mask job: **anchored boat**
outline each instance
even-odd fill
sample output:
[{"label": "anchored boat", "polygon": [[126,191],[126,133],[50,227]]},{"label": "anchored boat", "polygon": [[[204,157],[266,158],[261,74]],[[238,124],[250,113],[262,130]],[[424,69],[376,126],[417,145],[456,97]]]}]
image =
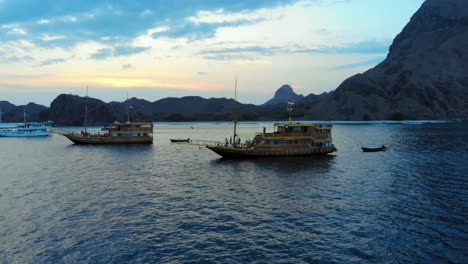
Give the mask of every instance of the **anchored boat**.
[{"label": "anchored boat", "polygon": [[52,128],[52,121],[46,122],[31,122],[20,124],[14,127],[2,128],[0,130],[0,137],[42,137],[51,135],[50,129]]},{"label": "anchored boat", "polygon": [[[274,132],[267,133],[265,127],[262,133],[257,134],[253,140],[242,143],[236,132],[237,121],[236,116],[236,107],[234,104],[234,132],[232,140],[228,141],[226,137],[225,143],[221,142],[212,145],[206,145],[207,148],[220,155],[227,158],[247,158],[258,157],[281,156],[325,155],[337,151],[332,142],[332,136],[331,132],[332,128],[332,124],[318,124],[292,123],[291,117],[291,113],[293,109],[294,100],[288,100],[287,109],[289,112],[289,122],[274,124]],[[236,77],[235,92],[237,87],[237,79]]]},{"label": "anchored boat", "polygon": [[71,132],[73,133],[60,133],[76,144],[97,144],[101,145],[120,144],[153,144],[153,122],[130,122],[130,110],[131,106],[128,105],[128,94],[127,97],[127,122],[124,123],[116,122],[107,125],[97,132],[89,132],[87,128],[87,116],[88,110],[87,103],[88,93],[86,93],[85,102],[85,129],[79,133]]},{"label": "anchored boat", "polygon": [[52,121],[42,122],[26,122],[26,112],[24,109],[24,123],[16,125],[16,126],[0,128],[0,137],[43,137],[51,135],[51,130],[53,122]]},{"label": "anchored boat", "polygon": [[65,133],[63,135],[76,144],[153,144],[153,123],[149,122],[127,123],[120,123],[116,122],[106,126],[96,133],[91,133],[86,130],[79,133]]},{"label": "anchored boat", "polygon": [[331,135],[332,125],[326,124],[312,124],[290,123],[285,123],[281,124],[274,124],[275,131],[271,133],[264,132],[257,134],[253,140],[240,143],[240,140],[235,140],[235,143],[220,143],[214,146],[207,146],[207,148],[226,158],[242,158],[257,157],[280,156],[326,155],[337,150],[333,144]]}]

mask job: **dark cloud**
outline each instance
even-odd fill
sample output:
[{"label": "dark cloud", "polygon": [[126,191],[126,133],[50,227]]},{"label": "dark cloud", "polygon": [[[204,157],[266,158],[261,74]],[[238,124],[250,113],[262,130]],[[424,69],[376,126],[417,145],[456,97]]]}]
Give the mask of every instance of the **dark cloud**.
[{"label": "dark cloud", "polygon": [[112,49],[110,48],[101,49],[99,50],[95,53],[91,55],[91,58],[98,60],[100,60],[105,59],[110,57],[125,56],[140,53],[145,51],[149,49],[149,47],[140,47],[122,46],[118,46]]},{"label": "dark cloud", "polygon": [[113,50],[108,48],[104,48],[106,49],[101,49],[99,50],[95,53],[91,55],[91,58],[99,60],[101,59],[105,59],[112,56],[113,52]]},{"label": "dark cloud", "polygon": [[122,64],[122,69],[127,70],[128,69],[132,69],[135,67],[131,64],[124,64],[123,66]]},{"label": "dark cloud", "polygon": [[206,75],[209,73],[205,72],[197,72],[198,75]]},{"label": "dark cloud", "polygon": [[[176,0],[172,1],[160,0],[149,0],[133,1],[119,0],[102,2],[89,0],[77,1],[61,0],[49,1],[23,0],[21,1],[3,1],[0,11],[0,25],[17,25],[28,33],[27,37],[37,45],[46,46],[69,46],[84,40],[93,40],[106,43],[105,37],[113,38],[114,43],[117,37],[119,43],[123,43],[139,35],[156,26],[169,26],[172,30],[154,37],[165,35],[169,37],[183,36],[197,39],[212,36],[220,26],[235,25],[235,23],[197,24],[186,20],[187,17],[196,16],[197,12],[203,10],[213,11],[222,8],[226,13],[253,10],[287,4],[297,0],[248,0],[242,1],[218,0],[196,1]],[[10,34],[5,34],[7,29],[0,28],[0,40],[16,40],[26,37]],[[42,39],[42,35],[62,35],[66,38],[47,41]]]}]

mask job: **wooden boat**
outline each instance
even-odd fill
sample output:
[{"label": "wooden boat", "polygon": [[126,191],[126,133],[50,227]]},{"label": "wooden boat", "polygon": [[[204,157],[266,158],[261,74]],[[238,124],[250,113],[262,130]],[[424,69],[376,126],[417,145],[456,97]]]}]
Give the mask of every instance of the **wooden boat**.
[{"label": "wooden boat", "polygon": [[187,143],[191,142],[190,138],[186,138],[188,139],[170,139],[171,143]]},{"label": "wooden boat", "polygon": [[115,122],[106,126],[96,133],[90,133],[87,129],[87,116],[88,110],[87,103],[88,93],[86,93],[85,102],[85,130],[80,133],[60,133],[76,144],[94,144],[105,145],[128,144],[153,144],[153,123],[149,122],[130,122],[130,107],[128,104],[128,93],[127,96],[127,122],[123,123]]},{"label": "wooden boat", "polygon": [[115,122],[104,127],[97,133],[91,133],[87,131],[83,131],[80,133],[64,133],[63,135],[76,144],[99,144],[103,145],[116,144],[153,144],[153,123],[149,122],[143,122],[121,123]]},{"label": "wooden boat", "polygon": [[388,148],[384,145],[380,146],[382,147],[372,148],[362,147],[360,148],[364,151],[362,152],[375,152],[384,151]]},{"label": "wooden boat", "polygon": [[[292,123],[291,118],[292,108],[294,104],[294,100],[288,100],[287,110],[289,111],[289,123],[274,124],[274,132],[270,133],[266,133],[265,127],[262,133],[257,134],[252,141],[248,141],[242,144],[240,138],[236,139],[237,135],[236,130],[237,121],[235,99],[234,101],[234,134],[230,141],[226,139],[224,143],[220,142],[213,145],[207,145],[206,147],[216,153],[226,158],[248,158],[261,157],[284,156],[324,155],[331,153],[337,150],[333,144],[331,135],[332,125],[328,124],[310,124]],[[237,87],[237,77],[236,81],[235,90]]]},{"label": "wooden boat", "polygon": [[281,124],[274,124],[275,131],[271,133],[264,132],[257,134],[253,140],[242,143],[238,140],[233,143],[219,143],[214,146],[210,145],[206,147],[225,158],[250,158],[259,157],[284,156],[325,155],[337,151],[335,147],[332,143],[332,139],[331,135],[332,125],[326,124],[317,124],[283,123]]}]

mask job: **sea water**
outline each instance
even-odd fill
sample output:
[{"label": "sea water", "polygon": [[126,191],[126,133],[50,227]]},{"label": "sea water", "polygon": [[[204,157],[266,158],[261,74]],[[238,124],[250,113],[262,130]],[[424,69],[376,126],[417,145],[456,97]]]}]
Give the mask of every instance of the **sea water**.
[{"label": "sea water", "polygon": [[[74,145],[64,137],[56,134],[43,138],[0,138],[0,263],[142,263],[182,263],[189,262],[212,263],[275,263],[352,262],[356,263],[415,262],[468,262],[468,125],[464,123],[347,123],[334,125],[333,136],[338,152],[323,157],[295,157],[248,160],[225,160],[203,147],[171,144],[169,138],[185,138],[222,141],[233,134],[231,123],[207,123],[155,124],[155,144],[140,146],[86,146]],[[264,129],[272,132],[272,123],[240,123],[237,132],[245,141]],[[382,145],[390,147],[386,152],[362,153],[360,146],[377,147]],[[80,131],[84,128],[57,128]]]}]

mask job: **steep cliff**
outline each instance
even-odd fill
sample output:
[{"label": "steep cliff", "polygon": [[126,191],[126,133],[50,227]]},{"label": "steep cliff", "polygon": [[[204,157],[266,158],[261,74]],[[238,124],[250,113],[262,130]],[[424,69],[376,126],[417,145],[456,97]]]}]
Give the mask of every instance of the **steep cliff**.
[{"label": "steep cliff", "polygon": [[305,117],[316,119],[348,119],[352,120],[371,119],[443,119],[468,118],[468,0],[427,0],[413,16],[410,21],[393,41],[386,59],[382,63],[362,74],[358,74],[347,79],[334,91],[309,107]]}]

